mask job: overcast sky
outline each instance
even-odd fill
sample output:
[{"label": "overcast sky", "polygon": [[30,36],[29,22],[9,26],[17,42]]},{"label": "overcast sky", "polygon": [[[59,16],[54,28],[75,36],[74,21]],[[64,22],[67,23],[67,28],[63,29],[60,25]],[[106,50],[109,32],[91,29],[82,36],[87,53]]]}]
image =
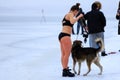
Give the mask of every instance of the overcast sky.
[{"label": "overcast sky", "polygon": [[[78,2],[80,2],[84,12],[86,12],[90,10],[91,10],[91,4],[95,1],[97,0],[0,0],[0,14],[7,14],[12,13],[19,14],[17,13],[21,14],[25,14],[23,13],[29,14],[27,13],[34,14],[32,13],[36,14],[40,14],[42,9],[44,10],[44,14],[49,15],[60,15],[58,16],[66,14],[69,10],[71,6]],[[113,16],[115,15],[117,10],[115,9],[117,9],[119,0],[99,0],[102,4],[102,10],[105,14],[107,16]]]}]

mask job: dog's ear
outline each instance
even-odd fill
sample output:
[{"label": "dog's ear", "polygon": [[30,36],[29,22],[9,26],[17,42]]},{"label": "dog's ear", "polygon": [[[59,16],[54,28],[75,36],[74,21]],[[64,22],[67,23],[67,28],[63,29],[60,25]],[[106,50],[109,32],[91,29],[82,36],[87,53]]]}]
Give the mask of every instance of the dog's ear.
[{"label": "dog's ear", "polygon": [[82,41],[78,40],[75,40],[73,43],[73,47],[80,46],[82,45]]},{"label": "dog's ear", "polygon": [[76,39],[74,42],[73,40],[73,45],[76,45],[77,41]]},{"label": "dog's ear", "polygon": [[73,44],[72,47],[76,47],[78,41],[76,39],[74,42],[73,40]]},{"label": "dog's ear", "polygon": [[79,42],[82,43],[82,41]]},{"label": "dog's ear", "polygon": [[83,42],[80,40],[76,40],[72,42],[74,43],[72,44],[81,44]]}]

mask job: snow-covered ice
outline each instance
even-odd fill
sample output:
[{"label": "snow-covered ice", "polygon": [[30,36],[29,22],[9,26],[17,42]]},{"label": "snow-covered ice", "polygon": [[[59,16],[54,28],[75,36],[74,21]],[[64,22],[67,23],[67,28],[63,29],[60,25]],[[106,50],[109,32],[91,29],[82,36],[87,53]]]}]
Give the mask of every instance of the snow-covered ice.
[{"label": "snow-covered ice", "polygon": [[[22,22],[16,21],[18,22],[10,21],[7,22],[0,22],[0,80],[68,80],[66,79],[73,80],[120,80],[120,71],[119,64],[120,66],[119,60],[120,62],[120,54],[118,51],[116,54],[112,54],[104,57],[100,57],[101,63],[103,66],[104,70],[102,75],[97,75],[99,71],[99,70],[93,63],[92,67],[92,71],[87,75],[89,76],[82,76],[82,74],[86,72],[87,70],[86,62],[82,63],[81,71],[81,75],[76,75],[74,78],[65,77],[61,77],[62,69],[60,61],[60,56],[61,56],[58,38],[58,35],[61,30],[62,26],[61,27],[61,22],[44,22],[46,23],[42,22],[41,23],[36,21],[26,22]],[[119,40],[120,42],[120,37],[117,33],[117,26],[118,22],[115,18],[111,19],[112,20],[107,19],[107,25],[105,29],[105,44],[106,52],[108,53],[112,51],[117,51],[120,49],[120,45]],[[72,60],[70,56],[69,67],[72,68]],[[76,40],[76,35],[72,35],[72,40]],[[78,39],[84,40],[80,34]],[[89,46],[87,41],[87,43],[83,45],[85,46]],[[76,27],[76,25],[73,26]]]}]

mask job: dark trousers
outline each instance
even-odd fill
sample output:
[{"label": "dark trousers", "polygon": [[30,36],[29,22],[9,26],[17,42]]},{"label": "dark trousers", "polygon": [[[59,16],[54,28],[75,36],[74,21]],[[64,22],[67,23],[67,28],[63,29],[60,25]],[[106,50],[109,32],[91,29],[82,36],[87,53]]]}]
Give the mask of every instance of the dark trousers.
[{"label": "dark trousers", "polygon": [[83,34],[84,30],[80,23],[81,22],[77,22],[77,34],[79,34],[80,28],[81,26],[81,34]]}]

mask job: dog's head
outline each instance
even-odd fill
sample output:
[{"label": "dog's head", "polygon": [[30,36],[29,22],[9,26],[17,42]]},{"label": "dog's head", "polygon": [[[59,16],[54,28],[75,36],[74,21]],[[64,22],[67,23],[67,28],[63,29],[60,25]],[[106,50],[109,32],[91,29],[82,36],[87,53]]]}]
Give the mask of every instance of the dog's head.
[{"label": "dog's head", "polygon": [[78,40],[75,40],[73,43],[72,47],[82,47],[82,41]]}]

